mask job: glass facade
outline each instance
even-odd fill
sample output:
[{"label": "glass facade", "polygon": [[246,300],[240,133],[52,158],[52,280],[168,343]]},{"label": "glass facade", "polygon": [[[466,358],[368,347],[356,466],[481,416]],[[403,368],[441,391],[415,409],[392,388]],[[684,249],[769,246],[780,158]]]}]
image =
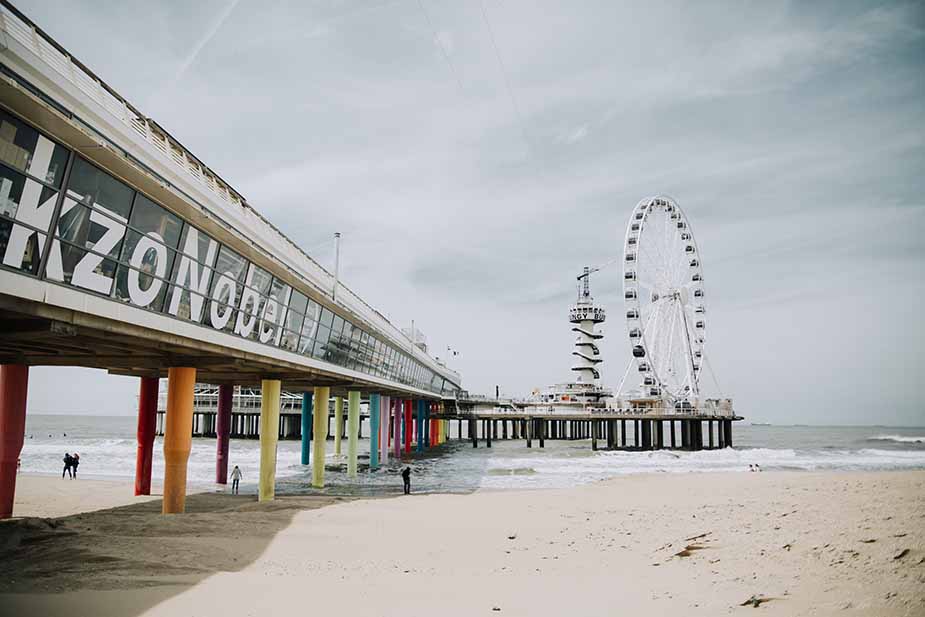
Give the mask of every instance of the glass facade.
[{"label": "glass facade", "polygon": [[2,267],[81,289],[138,307],[347,368],[443,395],[451,395],[459,387],[403,351],[383,341],[230,249],[142,194],[7,113],[0,110],[0,252],[3,256]]}]

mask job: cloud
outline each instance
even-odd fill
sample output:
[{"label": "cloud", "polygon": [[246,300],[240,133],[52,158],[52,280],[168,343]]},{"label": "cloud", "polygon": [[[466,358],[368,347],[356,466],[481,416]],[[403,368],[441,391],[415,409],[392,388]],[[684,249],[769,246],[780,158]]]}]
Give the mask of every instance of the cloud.
[{"label": "cloud", "polygon": [[[911,377],[922,367],[925,328],[913,313],[923,298],[925,213],[925,81],[925,16],[918,2],[872,5],[751,3],[732,10],[725,4],[503,2],[488,5],[491,33],[477,4],[417,2],[266,4],[243,19],[230,19],[228,3],[207,22],[189,3],[156,5],[144,25],[128,10],[96,11],[24,0],[24,9],[104,78],[140,101],[156,95],[157,85],[197,72],[149,112],[293,239],[329,265],[331,233],[343,232],[342,274],[348,285],[402,326],[414,319],[437,349],[453,346],[468,390],[521,392],[568,378],[573,337],[565,317],[582,266],[601,264],[620,254],[629,212],[641,197],[665,192],[677,198],[690,218],[703,254],[709,309],[708,353],[719,380],[747,413],[782,421],[861,422],[875,404],[882,422],[925,423]],[[618,263],[592,277],[592,292],[607,308],[604,382],[616,386],[630,351],[621,312],[621,271]],[[196,40],[179,64],[163,60]]]}]

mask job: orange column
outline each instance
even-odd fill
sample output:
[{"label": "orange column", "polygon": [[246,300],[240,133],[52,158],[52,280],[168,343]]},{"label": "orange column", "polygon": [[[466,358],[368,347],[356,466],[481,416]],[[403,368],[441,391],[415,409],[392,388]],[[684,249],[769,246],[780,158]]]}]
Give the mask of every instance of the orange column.
[{"label": "orange column", "polygon": [[167,407],[165,417],[164,446],[165,468],[163,505],[162,510],[163,514],[184,513],[185,507],[187,464],[191,448],[194,393],[196,377],[196,368],[169,368],[168,375]]}]

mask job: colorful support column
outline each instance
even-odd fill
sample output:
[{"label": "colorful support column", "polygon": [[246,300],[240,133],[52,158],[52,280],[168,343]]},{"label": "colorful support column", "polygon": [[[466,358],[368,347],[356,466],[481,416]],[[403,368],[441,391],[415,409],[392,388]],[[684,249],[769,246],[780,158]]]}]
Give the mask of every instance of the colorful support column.
[{"label": "colorful support column", "polygon": [[334,455],[341,455],[342,448],[341,448],[343,429],[343,397],[335,397],[334,422]]},{"label": "colorful support column", "polygon": [[412,402],[409,398],[404,401],[404,431],[405,453],[410,455],[413,434],[412,417]]},{"label": "colorful support column", "polygon": [[11,518],[13,510],[18,462],[24,441],[29,366],[8,364],[0,366],[0,519]]},{"label": "colorful support column", "polygon": [[401,399],[395,399],[393,402],[393,454],[396,459],[400,459],[402,446],[402,433],[401,429],[403,412],[403,404]]},{"label": "colorful support column", "polygon": [[420,400],[415,401],[417,445],[416,451],[419,453],[423,452],[425,439],[423,401]]},{"label": "colorful support column", "polygon": [[228,467],[229,457],[231,418],[233,399],[233,386],[229,384],[223,384],[219,386],[216,425],[217,447],[216,470],[216,484],[227,484]]},{"label": "colorful support column", "polygon": [[357,476],[358,456],[358,436],[360,416],[360,391],[348,391],[348,420],[347,424],[348,438],[348,449],[347,472],[349,478],[354,478]]},{"label": "colorful support column", "polygon": [[153,448],[155,438],[157,417],[156,418],[159,381],[158,377],[141,377],[140,382],[138,414],[136,435],[137,443],[134,495],[150,495]]},{"label": "colorful support column", "polygon": [[379,443],[379,450],[381,454],[381,465],[387,465],[389,458],[389,440],[390,420],[391,398],[387,396],[382,396],[380,402]]},{"label": "colorful support column", "polygon": [[326,445],[329,411],[330,387],[315,387],[313,399],[314,407],[318,408],[313,414],[313,427],[312,436],[313,440],[312,484],[313,488],[324,488],[324,480],[325,451]]},{"label": "colorful support column", "polygon": [[369,396],[369,407],[370,429],[369,442],[370,440],[369,453],[369,467],[370,471],[376,470],[379,466],[379,456],[381,432],[380,427],[380,417],[381,413],[380,408],[381,399],[379,393],[371,393]]},{"label": "colorful support column", "polygon": [[277,448],[279,433],[279,421],[281,381],[276,379],[264,379],[261,383],[261,391],[262,395],[260,421],[260,468],[258,494],[258,501],[272,501],[275,496],[275,479]]},{"label": "colorful support column", "polygon": [[303,392],[301,411],[301,465],[308,465],[310,462],[310,453],[312,433],[313,393],[309,392]]},{"label": "colorful support column", "polygon": [[189,367],[173,367],[168,369],[168,381],[167,406],[165,415],[164,446],[165,469],[162,514],[184,513],[185,509],[187,466],[192,440],[192,429],[194,394],[196,378],[196,369]]}]

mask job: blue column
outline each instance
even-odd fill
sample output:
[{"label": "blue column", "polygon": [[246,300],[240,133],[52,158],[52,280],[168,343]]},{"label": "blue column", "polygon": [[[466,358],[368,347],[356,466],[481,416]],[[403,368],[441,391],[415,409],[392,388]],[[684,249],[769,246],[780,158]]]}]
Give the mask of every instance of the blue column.
[{"label": "blue column", "polygon": [[379,450],[380,446],[379,442],[380,422],[380,394],[372,392],[369,397],[370,431],[370,443],[369,466],[370,470],[376,470],[379,466]]},{"label": "blue column", "polygon": [[310,461],[310,443],[312,435],[313,392],[304,392],[302,400],[301,417],[301,465],[308,465]]},{"label": "blue column", "polygon": [[422,403],[424,401],[419,400],[415,401],[416,409],[417,433],[417,450],[420,454],[424,449],[425,428],[424,430],[424,415]]}]

